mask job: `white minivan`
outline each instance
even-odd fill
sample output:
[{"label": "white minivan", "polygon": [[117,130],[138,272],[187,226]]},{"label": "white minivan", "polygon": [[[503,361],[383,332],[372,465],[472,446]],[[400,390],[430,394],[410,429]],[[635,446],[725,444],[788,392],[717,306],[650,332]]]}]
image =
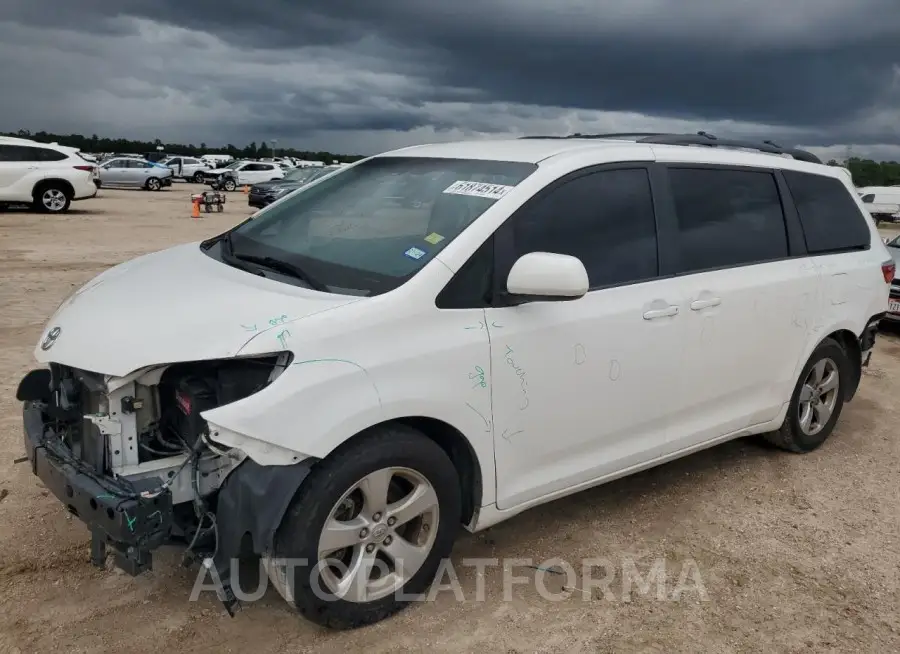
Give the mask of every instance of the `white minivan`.
[{"label": "white minivan", "polygon": [[102,566],[109,547],[118,565],[134,574],[150,567],[154,548],[179,542],[215,572],[228,611],[236,604],[232,561],[257,556],[284,598],[306,618],[336,629],[380,621],[428,589],[461,528],[480,531],[539,504],[741,437],[760,435],[789,452],[811,452],[827,440],[869,360],[896,266],[848,179],[807,152],[698,135],[609,136],[434,144],[408,148],[365,159],[297,190],[215,237],[139,257],[105,271],[65,300],[51,317],[33,353],[42,366],[20,381],[27,452],[33,471],[67,508],[91,528],[93,561]]}]

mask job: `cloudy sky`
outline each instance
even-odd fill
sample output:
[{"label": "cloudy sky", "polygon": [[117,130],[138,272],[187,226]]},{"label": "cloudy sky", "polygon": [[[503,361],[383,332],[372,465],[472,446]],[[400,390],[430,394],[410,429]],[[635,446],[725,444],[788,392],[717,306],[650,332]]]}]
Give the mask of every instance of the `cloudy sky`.
[{"label": "cloudy sky", "polygon": [[703,129],[721,135],[767,138],[810,147],[829,157],[862,156],[900,160],[900,0],[230,0],[0,0],[0,131],[28,129],[215,144],[277,139],[279,145],[367,154],[413,143],[507,135]]}]

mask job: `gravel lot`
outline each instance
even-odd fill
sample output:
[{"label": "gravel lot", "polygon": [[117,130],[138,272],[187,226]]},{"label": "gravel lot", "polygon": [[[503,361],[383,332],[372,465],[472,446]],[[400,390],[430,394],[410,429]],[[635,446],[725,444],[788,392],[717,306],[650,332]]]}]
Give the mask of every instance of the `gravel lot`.
[{"label": "gravel lot", "polygon": [[[741,440],[533,510],[481,534],[463,536],[453,553],[464,601],[445,591],[389,621],[364,630],[335,634],[317,630],[291,613],[273,590],[231,620],[210,591],[189,602],[197,571],[181,568],[177,551],[157,555],[155,571],[139,578],[94,569],[89,563],[89,534],[41,485],[25,465],[11,462],[23,455],[20,408],[13,395],[19,379],[32,365],[31,353],[46,319],[73,289],[107,267],[146,252],[212,235],[251,214],[242,193],[231,193],[224,213],[190,219],[189,193],[200,188],[178,183],[160,193],[103,190],[96,199],[76,203],[65,218],[16,211],[0,213],[0,488],[0,652],[336,652],[582,652],[900,652],[900,449],[895,402],[900,395],[900,338],[889,332],[881,337],[856,399],[846,409],[832,438],[821,450],[806,456],[789,455]],[[550,602],[535,582],[514,586],[507,602],[501,573],[491,568],[481,578],[462,559],[475,557],[531,559],[535,564],[558,557],[574,566],[582,589],[581,559],[601,557],[610,561],[615,575],[606,598],[596,591]],[[633,587],[630,602],[622,582],[623,567],[631,560],[642,574],[657,560],[665,561],[667,601]],[[545,580],[548,592],[559,592],[562,578],[521,567],[515,574]],[[671,601],[671,591],[693,561],[700,576],[690,577],[680,601]]]}]

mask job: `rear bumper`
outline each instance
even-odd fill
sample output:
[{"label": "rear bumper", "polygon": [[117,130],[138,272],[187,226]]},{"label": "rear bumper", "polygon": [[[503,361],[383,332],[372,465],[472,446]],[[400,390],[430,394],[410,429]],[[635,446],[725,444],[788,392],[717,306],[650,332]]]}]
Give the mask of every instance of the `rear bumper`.
[{"label": "rear bumper", "polygon": [[138,574],[152,567],[151,551],[168,541],[173,523],[172,495],[168,489],[159,490],[163,481],[158,479],[144,480],[134,483],[97,472],[84,462],[76,457],[47,424],[40,406],[32,402],[26,402],[23,409],[24,441],[26,452],[32,471],[69,511],[87,525],[92,534],[92,561],[99,566],[105,563],[107,545],[111,547],[118,566],[131,574]]}]

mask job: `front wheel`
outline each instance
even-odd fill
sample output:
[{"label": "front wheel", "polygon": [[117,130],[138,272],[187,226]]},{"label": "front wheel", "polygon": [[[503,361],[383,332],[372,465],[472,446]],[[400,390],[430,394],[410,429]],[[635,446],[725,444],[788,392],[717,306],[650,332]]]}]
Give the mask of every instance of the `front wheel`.
[{"label": "front wheel", "polygon": [[226,191],[234,191],[236,188],[236,182],[232,179],[226,179],[224,182],[223,186]]},{"label": "front wheel", "polygon": [[765,435],[766,440],[783,449],[797,453],[806,453],[815,450],[825,442],[833,430],[842,410],[844,402],[844,385],[850,382],[851,365],[844,349],[840,344],[829,338],[819,344],[804,367],[796,386],[784,422],[779,430]]},{"label": "front wheel", "polygon": [[151,191],[159,191],[161,188],[161,182],[158,178],[154,177],[150,177],[146,182],[146,188]]},{"label": "front wheel", "polygon": [[307,619],[332,629],[348,629],[378,622],[401,610],[412,598],[427,592],[441,563],[450,553],[460,524],[461,506],[459,479],[452,461],[438,445],[412,428],[397,425],[375,428],[348,446],[341,448],[317,466],[306,480],[294,500],[276,534],[274,559],[275,584],[288,586],[284,597]]}]

